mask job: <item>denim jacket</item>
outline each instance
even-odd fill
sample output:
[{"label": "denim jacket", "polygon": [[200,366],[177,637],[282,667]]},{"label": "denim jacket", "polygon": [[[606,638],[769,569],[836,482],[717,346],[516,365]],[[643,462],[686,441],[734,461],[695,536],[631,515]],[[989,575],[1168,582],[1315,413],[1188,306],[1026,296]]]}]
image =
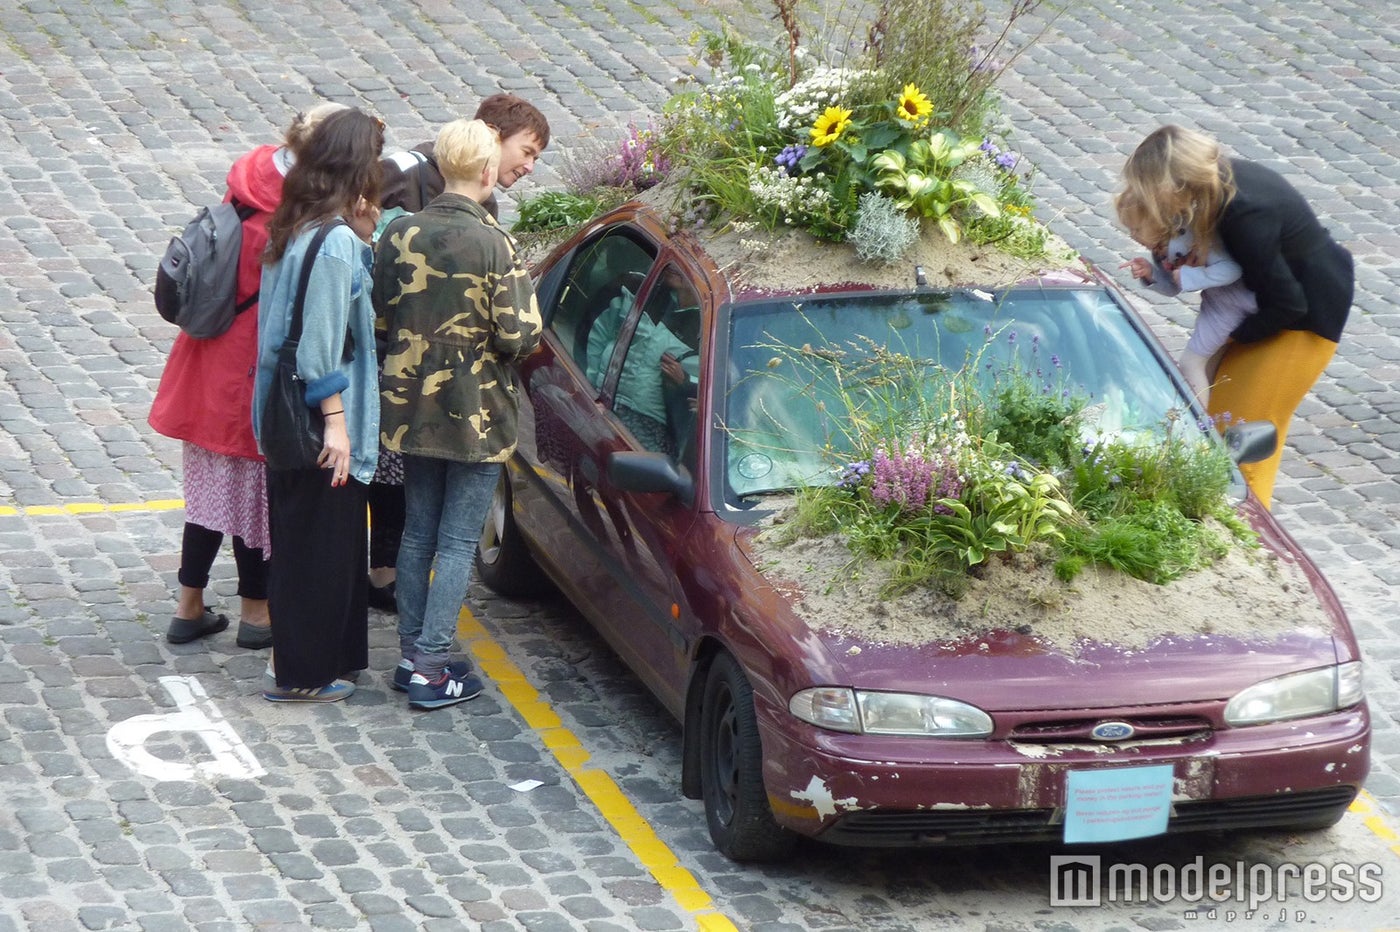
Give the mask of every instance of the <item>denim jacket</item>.
[{"label": "denim jacket", "polygon": [[[338,225],[326,236],[311,271],[303,313],[303,331],[297,353],[298,374],[306,381],[308,407],[317,407],[327,397],[340,391],[351,445],[350,477],[369,485],[377,466],[379,425],[378,365],[375,351],[374,314],[371,297],[372,250],[346,226]],[[252,415],[254,435],[260,437],[261,416],[275,369],[278,352],[289,330],[291,313],[306,251],[317,229],[313,224],[294,236],[279,262],[263,268],[259,309],[259,350]]]}]

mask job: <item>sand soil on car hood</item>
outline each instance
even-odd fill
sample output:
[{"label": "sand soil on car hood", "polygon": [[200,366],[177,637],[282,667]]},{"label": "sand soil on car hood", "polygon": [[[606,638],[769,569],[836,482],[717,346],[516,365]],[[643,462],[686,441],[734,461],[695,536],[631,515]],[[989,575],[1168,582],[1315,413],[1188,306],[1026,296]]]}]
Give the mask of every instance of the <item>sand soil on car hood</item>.
[{"label": "sand soil on car hood", "polygon": [[797,613],[816,631],[871,645],[913,645],[960,641],[1001,630],[1035,638],[1071,656],[1090,643],[1138,650],[1167,638],[1207,635],[1262,642],[1299,633],[1328,637],[1333,626],[1302,570],[1266,549],[1234,547],[1219,562],[1166,585],[1150,584],[1109,568],[1088,567],[1070,584],[1057,580],[1050,565],[1022,554],[1008,558],[995,554],[969,576],[965,593],[955,599],[935,587],[920,587],[898,595],[884,595],[889,568],[855,556],[839,537],[804,538],[782,545],[770,527],[751,542],[756,566],[786,595]]}]

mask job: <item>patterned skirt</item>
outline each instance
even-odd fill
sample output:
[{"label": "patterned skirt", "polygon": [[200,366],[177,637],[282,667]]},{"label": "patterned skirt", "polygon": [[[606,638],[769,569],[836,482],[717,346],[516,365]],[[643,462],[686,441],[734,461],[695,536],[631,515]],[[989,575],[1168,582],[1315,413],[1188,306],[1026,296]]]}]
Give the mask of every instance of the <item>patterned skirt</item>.
[{"label": "patterned skirt", "polygon": [[270,556],[267,489],[263,462],[216,453],[186,441],[183,445],[183,465],[186,520],[206,528],[242,538],[247,546],[264,550],[264,556]]}]

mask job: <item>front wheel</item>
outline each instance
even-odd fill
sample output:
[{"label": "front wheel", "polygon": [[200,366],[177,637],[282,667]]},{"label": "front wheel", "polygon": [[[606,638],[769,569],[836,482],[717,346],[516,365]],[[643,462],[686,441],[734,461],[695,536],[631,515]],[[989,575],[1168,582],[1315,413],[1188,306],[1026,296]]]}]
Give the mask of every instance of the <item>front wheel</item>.
[{"label": "front wheel", "polygon": [[551,585],[534,559],[515,521],[508,472],[503,466],[489,509],[476,552],[475,567],[478,578],[493,591],[503,596],[532,598],[550,594]]},{"label": "front wheel", "polygon": [[726,652],[715,657],[706,680],[700,725],[701,787],[710,835],[718,851],[735,861],[776,861],[790,855],[798,838],[777,824],[769,806],[762,776],[763,756],[753,702],[752,689],[737,662]]}]

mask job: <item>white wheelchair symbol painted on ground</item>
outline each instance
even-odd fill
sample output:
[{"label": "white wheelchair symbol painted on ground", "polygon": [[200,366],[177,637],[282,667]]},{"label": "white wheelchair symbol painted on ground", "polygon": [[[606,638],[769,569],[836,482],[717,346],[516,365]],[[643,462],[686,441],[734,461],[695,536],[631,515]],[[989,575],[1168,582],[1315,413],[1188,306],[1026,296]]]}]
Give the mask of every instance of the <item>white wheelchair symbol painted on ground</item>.
[{"label": "white wheelchair symbol painted on ground", "polygon": [[[225,778],[253,779],[266,773],[250,749],[228,723],[194,677],[166,676],[158,679],[178,707],[175,711],[138,715],[114,725],[107,733],[106,744],[112,755],[140,774],[161,781]],[[157,758],[144,748],[146,743],[153,735],[164,732],[188,732],[197,735],[209,749],[212,759],[193,762],[171,761]]]}]

